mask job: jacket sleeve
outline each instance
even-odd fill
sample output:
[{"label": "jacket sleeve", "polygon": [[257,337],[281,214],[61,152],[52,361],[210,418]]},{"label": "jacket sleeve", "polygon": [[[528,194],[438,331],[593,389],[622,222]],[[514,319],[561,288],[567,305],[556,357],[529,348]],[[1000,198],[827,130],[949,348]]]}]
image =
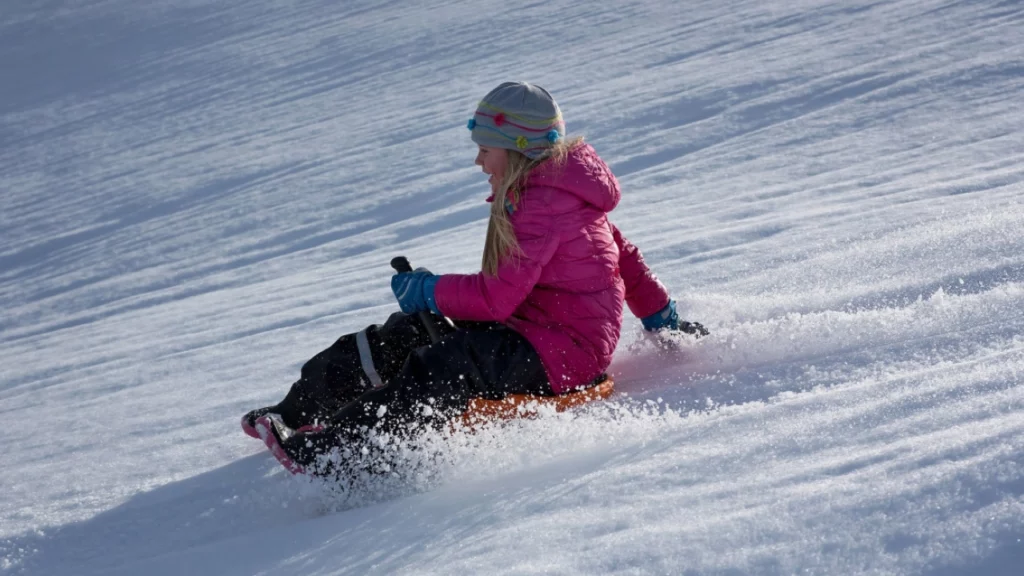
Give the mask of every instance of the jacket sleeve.
[{"label": "jacket sleeve", "polygon": [[668,291],[646,264],[639,249],[627,240],[615,226],[609,222],[616,243],[619,249],[619,269],[625,284],[625,297],[628,307],[636,317],[643,318],[657,312],[666,306],[671,298]]},{"label": "jacket sleeve", "polygon": [[435,288],[435,301],[442,314],[455,320],[486,321],[505,322],[532,291],[538,280],[545,265],[551,260],[558,245],[558,238],[552,217],[531,217],[529,222],[518,223],[514,228],[521,252],[517,257],[508,258],[499,266],[497,276],[488,276],[482,273],[464,275],[448,274],[440,276]]}]

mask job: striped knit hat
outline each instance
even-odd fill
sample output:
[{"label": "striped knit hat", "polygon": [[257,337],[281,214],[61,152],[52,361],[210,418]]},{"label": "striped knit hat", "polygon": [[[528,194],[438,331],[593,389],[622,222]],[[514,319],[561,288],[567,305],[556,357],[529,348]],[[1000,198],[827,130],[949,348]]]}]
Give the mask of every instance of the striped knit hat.
[{"label": "striped knit hat", "polygon": [[479,104],[473,118],[469,120],[467,126],[471,131],[472,140],[479,145],[515,150],[532,159],[539,157],[556,142],[565,137],[565,125],[559,108],[552,96],[544,89],[538,86],[521,82],[506,82],[489,92]]}]

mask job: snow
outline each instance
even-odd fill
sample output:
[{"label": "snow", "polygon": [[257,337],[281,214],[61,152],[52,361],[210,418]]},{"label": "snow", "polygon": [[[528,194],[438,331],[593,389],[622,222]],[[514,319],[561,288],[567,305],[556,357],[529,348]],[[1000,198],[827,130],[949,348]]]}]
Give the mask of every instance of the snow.
[{"label": "snow", "polygon": [[[15,574],[792,574],[1020,574],[1024,559],[1024,59],[1024,7],[1017,0],[634,2],[356,1],[188,0],[161,3],[98,0],[74,3],[12,3],[0,15],[0,409],[0,572]],[[478,99],[497,82],[530,79],[555,93],[572,133],[585,135],[611,165],[625,191],[613,218],[675,295],[685,318],[706,323],[712,336],[659,351],[629,316],[613,371],[619,393],[608,403],[447,440],[445,462],[423,477],[346,492],[293,478],[237,426],[241,413],[279,400],[305,360],[343,334],[384,319],[396,306],[388,286],[390,257],[400,254],[438,273],[475,271],[482,246],[488,190],[464,126]]]}]

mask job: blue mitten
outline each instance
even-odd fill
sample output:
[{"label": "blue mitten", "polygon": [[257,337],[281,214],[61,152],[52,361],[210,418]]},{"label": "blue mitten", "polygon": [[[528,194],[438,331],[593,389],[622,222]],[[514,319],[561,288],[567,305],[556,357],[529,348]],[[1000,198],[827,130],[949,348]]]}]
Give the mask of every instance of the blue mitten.
[{"label": "blue mitten", "polygon": [[679,330],[685,333],[694,335],[698,337],[709,335],[708,329],[696,322],[680,321],[676,308],[676,301],[670,300],[668,304],[660,311],[641,319],[644,328],[648,331],[658,331],[664,329]]},{"label": "blue mitten", "polygon": [[440,316],[434,297],[435,286],[439,277],[426,271],[415,271],[393,275],[391,281],[391,287],[403,313],[412,314],[422,311],[431,311]]}]

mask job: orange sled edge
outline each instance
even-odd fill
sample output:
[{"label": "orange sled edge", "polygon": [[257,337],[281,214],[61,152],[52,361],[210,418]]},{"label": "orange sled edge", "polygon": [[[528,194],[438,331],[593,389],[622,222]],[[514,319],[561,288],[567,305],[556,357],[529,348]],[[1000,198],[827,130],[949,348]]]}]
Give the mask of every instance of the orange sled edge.
[{"label": "orange sled edge", "polygon": [[479,398],[471,400],[467,409],[462,416],[462,424],[469,428],[488,422],[535,417],[542,407],[552,407],[559,413],[594,401],[607,399],[614,391],[614,381],[609,375],[601,383],[582,390],[556,396],[544,396],[521,394],[511,394],[500,400],[491,400]]}]

